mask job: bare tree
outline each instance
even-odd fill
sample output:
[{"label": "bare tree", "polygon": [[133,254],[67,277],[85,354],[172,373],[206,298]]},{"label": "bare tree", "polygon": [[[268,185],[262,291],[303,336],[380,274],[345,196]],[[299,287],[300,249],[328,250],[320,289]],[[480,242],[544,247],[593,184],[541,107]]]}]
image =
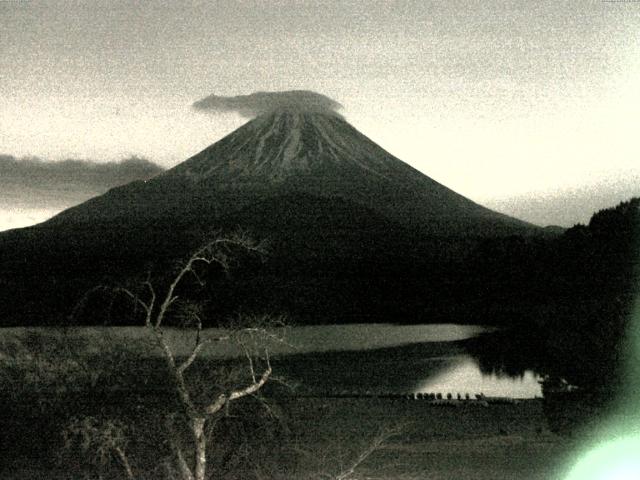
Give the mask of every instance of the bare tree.
[{"label": "bare tree", "polygon": [[105,465],[112,457],[116,457],[123,469],[127,480],[135,480],[135,475],[127,453],[127,432],[128,428],[126,424],[120,421],[107,418],[105,419],[93,416],[87,416],[80,418],[74,418],[67,426],[63,433],[65,448],[69,449],[73,444],[78,443],[83,453],[92,454],[99,463]]},{"label": "bare tree", "polygon": [[[148,276],[137,288],[117,287],[112,290],[129,298],[144,315],[144,324],[165,361],[182,410],[179,414],[168,414],[166,421],[170,446],[175,459],[177,473],[182,480],[203,480],[208,477],[207,462],[208,429],[227,411],[230,404],[245,397],[255,395],[265,385],[272,375],[269,346],[282,340],[282,319],[265,316],[248,318],[240,316],[223,329],[219,329],[214,333],[203,329],[202,308],[200,304],[179,297],[178,290],[189,278],[204,287],[205,269],[215,265],[225,271],[229,270],[234,248],[263,254],[263,246],[242,234],[216,238],[200,247],[185,261],[181,263],[162,294]],[[220,378],[206,378],[208,371],[204,368],[195,373],[191,372],[199,359],[204,359],[207,347],[224,342],[232,344],[245,364],[244,375],[236,376],[229,373],[221,385]],[[173,345],[167,334],[166,326],[169,315],[180,321],[182,327],[189,331],[190,343],[186,352]],[[175,424],[184,418],[191,436],[190,447],[185,448]]]},{"label": "bare tree", "polygon": [[[372,480],[379,478],[373,473],[367,473],[367,464],[373,455],[390,446],[389,441],[400,436],[406,431],[407,426],[399,424],[381,427],[374,435],[362,439],[354,445],[353,439],[338,441],[335,437],[331,437],[330,446],[324,449],[317,446],[312,450],[307,450],[303,448],[295,448],[301,459],[298,463],[305,467],[303,471],[298,473],[297,478],[309,480]],[[408,474],[400,474],[394,472],[394,478],[403,479],[414,478]]]}]

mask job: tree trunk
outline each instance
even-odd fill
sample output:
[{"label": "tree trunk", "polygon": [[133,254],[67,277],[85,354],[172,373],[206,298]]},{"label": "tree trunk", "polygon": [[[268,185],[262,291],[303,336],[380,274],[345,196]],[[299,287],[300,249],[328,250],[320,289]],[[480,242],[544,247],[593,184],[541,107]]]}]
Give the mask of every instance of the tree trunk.
[{"label": "tree trunk", "polygon": [[194,480],[194,476],[185,459],[180,445],[177,440],[177,436],[173,427],[173,419],[169,415],[166,419],[169,443],[176,457],[177,464],[181,475],[181,480]]},{"label": "tree trunk", "polygon": [[206,466],[206,438],[204,429],[206,421],[206,419],[202,417],[197,417],[192,420],[192,427],[194,436],[195,452],[195,480],[205,480]]},{"label": "tree trunk", "polygon": [[122,448],[118,447],[115,448],[116,452],[125,470],[128,479],[130,480],[134,480],[135,478],[134,474],[125,452]]}]

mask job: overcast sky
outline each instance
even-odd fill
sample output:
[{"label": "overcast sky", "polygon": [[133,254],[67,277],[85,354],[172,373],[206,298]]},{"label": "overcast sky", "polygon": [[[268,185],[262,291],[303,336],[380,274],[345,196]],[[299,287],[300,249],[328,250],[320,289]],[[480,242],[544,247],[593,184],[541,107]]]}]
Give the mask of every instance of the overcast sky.
[{"label": "overcast sky", "polygon": [[[167,167],[174,166],[248,120],[234,112],[202,113],[191,104],[210,95],[235,96],[261,91],[301,89],[318,92],[343,105],[341,112],[348,121],[387,150],[433,178],[476,201],[538,223],[570,224],[588,219],[592,210],[622,199],[640,185],[640,144],[637,140],[637,118],[640,105],[640,3],[591,0],[517,1],[371,1],[362,2],[248,1],[233,2],[96,2],[0,1],[0,152],[18,157],[29,155],[54,160],[79,157],[108,162],[138,154]],[[568,193],[574,204],[567,208],[561,199]]]}]

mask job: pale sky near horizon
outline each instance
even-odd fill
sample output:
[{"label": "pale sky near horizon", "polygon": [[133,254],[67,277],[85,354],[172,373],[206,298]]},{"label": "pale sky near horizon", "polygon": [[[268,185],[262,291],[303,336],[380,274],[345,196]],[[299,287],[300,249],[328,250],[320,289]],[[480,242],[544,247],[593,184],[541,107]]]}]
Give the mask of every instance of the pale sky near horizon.
[{"label": "pale sky near horizon", "polygon": [[82,158],[108,162],[137,154],[169,168],[209,145],[247,120],[234,113],[210,115],[193,110],[192,103],[209,95],[243,95],[258,91],[301,89],[319,92],[341,103],[346,119],[388,151],[431,177],[475,201],[540,224],[585,222],[593,211],[640,193],[640,144],[637,140],[637,115],[640,104],[640,2],[574,1],[369,1],[365,2],[247,1],[232,2],[105,2],[0,1],[0,153],[49,159]]}]

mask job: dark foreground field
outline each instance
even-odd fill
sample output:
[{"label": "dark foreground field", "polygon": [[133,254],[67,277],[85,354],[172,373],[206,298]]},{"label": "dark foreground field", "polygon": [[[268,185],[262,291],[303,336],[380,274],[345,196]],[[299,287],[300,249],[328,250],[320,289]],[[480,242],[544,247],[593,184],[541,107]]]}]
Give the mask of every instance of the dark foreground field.
[{"label": "dark foreground field", "polygon": [[432,406],[419,401],[379,399],[306,399],[293,405],[291,409],[300,425],[311,427],[302,433],[310,442],[315,438],[324,438],[331,442],[332,434],[345,435],[349,442],[364,442],[367,435],[371,437],[378,426],[397,424],[404,426],[403,434],[389,440],[387,447],[371,457],[370,461],[364,465],[361,472],[374,478],[401,478],[450,479],[540,479],[561,478],[555,475],[570,446],[567,440],[551,432],[547,426],[542,400],[529,400],[513,405],[492,405],[485,407],[470,404],[457,407]]},{"label": "dark foreground field", "polygon": [[[577,440],[551,432],[546,419],[543,400],[528,400],[512,405],[488,405],[434,406],[426,402],[406,399],[281,397],[276,400],[265,398],[269,406],[252,399],[235,408],[221,422],[213,443],[220,446],[220,452],[211,454],[213,465],[220,465],[209,478],[346,479],[370,478],[393,479],[467,480],[476,479],[559,479]],[[84,401],[74,407],[40,416],[16,409],[0,419],[3,437],[0,479],[38,479],[125,478],[120,465],[114,458],[98,459],[94,452],[83,450],[81,443],[64,446],[59,425],[86,409],[95,410]],[[163,401],[159,401],[155,410],[146,399],[144,410],[132,405],[127,418],[130,425],[138,424],[147,433],[129,442],[128,453],[139,478],[167,478],[161,462],[167,452],[160,432],[163,427],[160,420]],[[102,398],[102,415],[110,416],[109,398]]]},{"label": "dark foreground field", "polygon": [[[273,358],[274,373],[285,374],[283,386],[276,374],[256,396],[246,397],[233,403],[212,425],[206,436],[209,479],[275,480],[464,479],[562,479],[565,466],[581,440],[572,427],[572,416],[594,419],[593,412],[561,399],[532,399],[513,404],[488,404],[462,401],[456,406],[436,406],[425,400],[375,397],[331,397],[322,392],[296,386],[296,372],[288,372],[281,358]],[[170,470],[175,458],[171,444],[173,439],[188,448],[192,438],[181,416],[182,410],[163,359],[157,355],[145,354],[144,341],[121,342],[104,332],[85,339],[53,332],[5,332],[0,353],[2,383],[0,393],[0,478],[11,480],[41,479],[62,480],[97,479],[106,480],[127,478],[113,447],[122,446],[137,480],[178,479]],[[215,398],[226,384],[247,384],[247,368],[244,361],[203,357],[189,370],[188,381],[205,396],[196,398],[199,403]],[[321,385],[322,370],[347,369],[359,362],[370,367],[358,373],[370,379],[383,364],[365,362],[347,351],[331,364],[325,356],[311,355],[312,361],[296,355],[294,364],[304,372],[302,386]],[[408,366],[391,362],[397,368],[384,374],[401,378]],[[423,355],[422,349],[400,348],[403,358]],[[170,428],[165,421],[169,415],[175,417]],[[391,359],[393,350],[382,351]],[[582,404],[596,405],[592,399]]]}]

